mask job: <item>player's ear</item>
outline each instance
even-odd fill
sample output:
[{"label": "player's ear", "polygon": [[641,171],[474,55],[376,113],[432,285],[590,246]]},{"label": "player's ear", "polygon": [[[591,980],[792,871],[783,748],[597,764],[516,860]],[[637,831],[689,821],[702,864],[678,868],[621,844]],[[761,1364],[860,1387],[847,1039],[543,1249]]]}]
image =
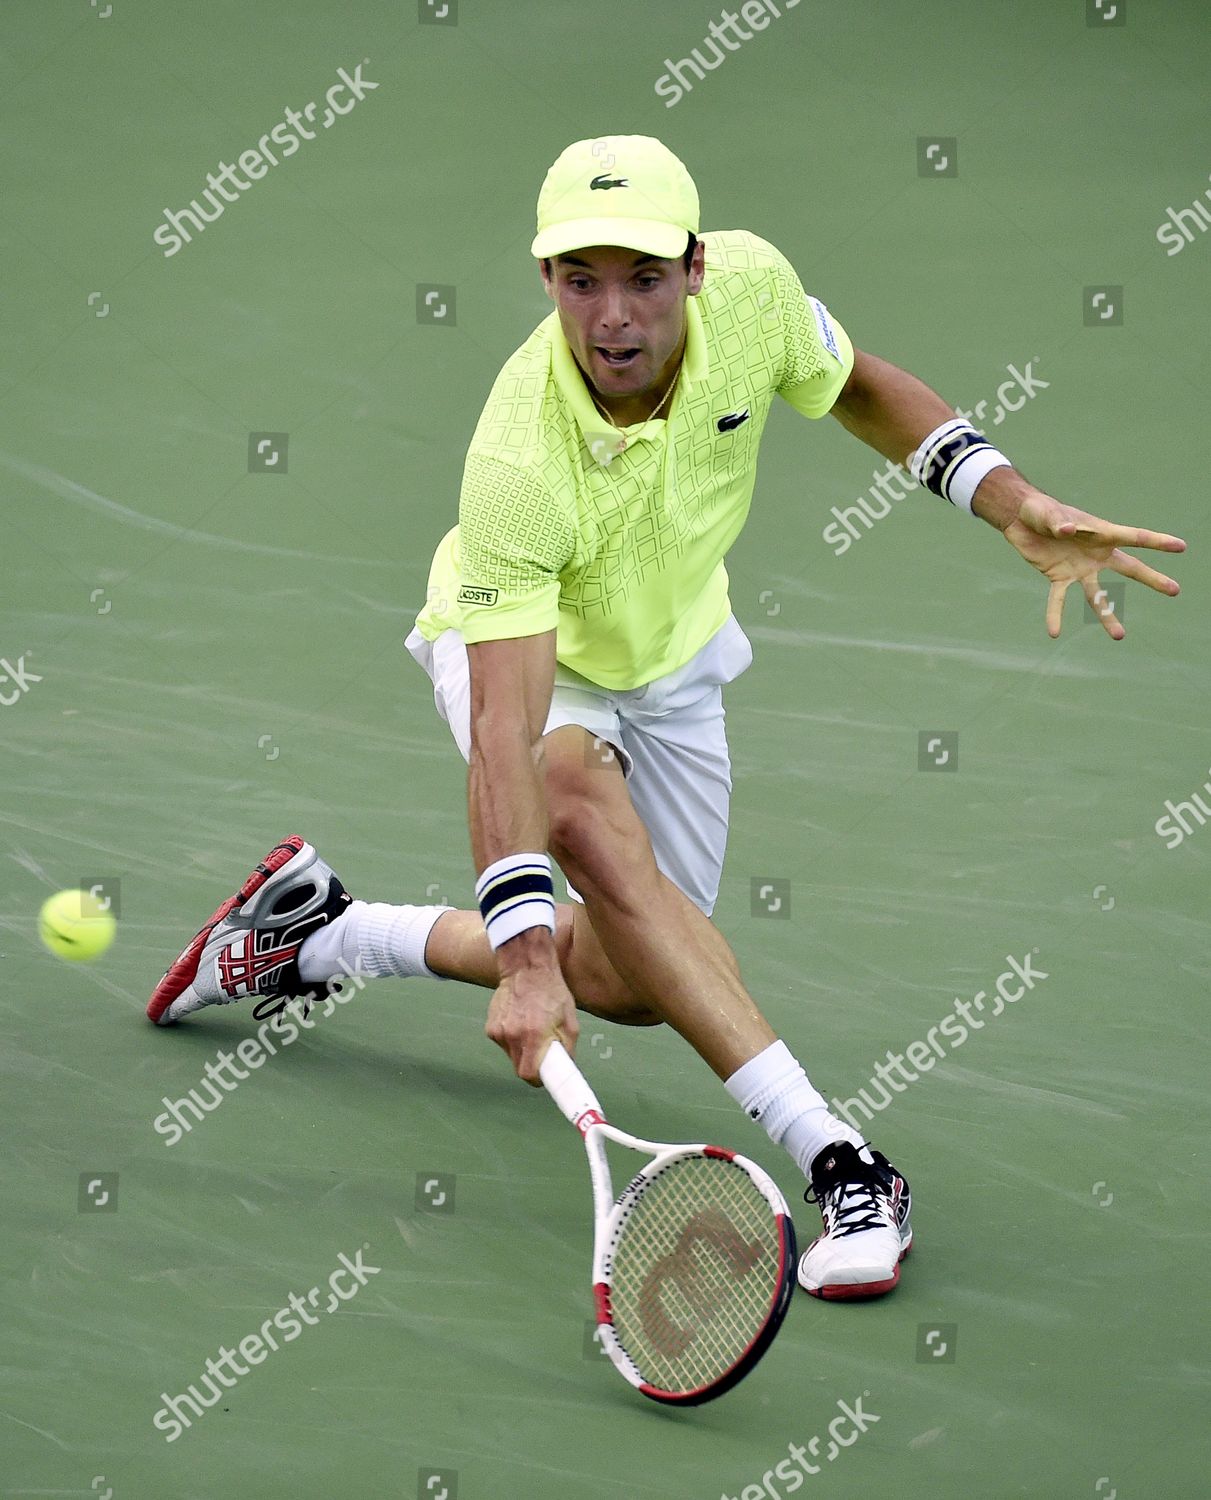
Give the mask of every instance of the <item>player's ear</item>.
[{"label": "player's ear", "polygon": [[693,252],[687,282],[687,295],[696,295],[701,291],[705,274],[705,245],[700,238],[696,244]]},{"label": "player's ear", "polygon": [[540,260],[539,265],[540,272],[546,293],[554,302],[555,299],[555,293],[553,281],[549,271],[552,263],[548,260]]}]

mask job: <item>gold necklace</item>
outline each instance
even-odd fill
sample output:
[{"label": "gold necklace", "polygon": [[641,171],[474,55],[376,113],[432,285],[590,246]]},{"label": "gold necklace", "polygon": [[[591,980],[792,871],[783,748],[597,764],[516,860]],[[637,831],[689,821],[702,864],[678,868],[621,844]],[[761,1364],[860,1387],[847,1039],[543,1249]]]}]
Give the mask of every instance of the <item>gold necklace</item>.
[{"label": "gold necklace", "polygon": [[[649,421],[654,420],[670,397],[679,377],[681,368],[680,362],[671,383],[667,389],[661,401],[651,414],[644,420]],[[596,408],[617,431],[620,426],[612,417],[608,411],[603,409],[598,401],[591,383],[588,390]],[[619,439],[619,452],[625,451],[628,439],[624,436]]]}]

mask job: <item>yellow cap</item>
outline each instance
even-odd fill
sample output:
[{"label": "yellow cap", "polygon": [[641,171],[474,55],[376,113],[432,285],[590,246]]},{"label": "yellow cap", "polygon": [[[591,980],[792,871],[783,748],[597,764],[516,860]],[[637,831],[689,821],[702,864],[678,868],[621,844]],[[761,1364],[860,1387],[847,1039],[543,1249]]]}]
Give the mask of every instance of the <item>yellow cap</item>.
[{"label": "yellow cap", "polygon": [[532,244],[532,254],[540,259],[595,245],[622,246],[670,260],[685,252],[688,234],[699,232],[699,201],[696,187],[684,164],[661,141],[643,135],[600,136],[580,141],[566,148],[547,172],[537,203],[537,234]]}]

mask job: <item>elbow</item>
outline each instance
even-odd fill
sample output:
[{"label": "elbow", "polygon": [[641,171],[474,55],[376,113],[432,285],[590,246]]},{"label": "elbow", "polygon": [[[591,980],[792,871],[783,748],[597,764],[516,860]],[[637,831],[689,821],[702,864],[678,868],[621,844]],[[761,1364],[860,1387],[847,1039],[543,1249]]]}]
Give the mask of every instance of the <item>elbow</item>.
[{"label": "elbow", "polygon": [[859,420],[868,408],[874,392],[879,368],[884,362],[859,350],[855,350],[853,367],[831,410],[844,423],[846,419]]}]

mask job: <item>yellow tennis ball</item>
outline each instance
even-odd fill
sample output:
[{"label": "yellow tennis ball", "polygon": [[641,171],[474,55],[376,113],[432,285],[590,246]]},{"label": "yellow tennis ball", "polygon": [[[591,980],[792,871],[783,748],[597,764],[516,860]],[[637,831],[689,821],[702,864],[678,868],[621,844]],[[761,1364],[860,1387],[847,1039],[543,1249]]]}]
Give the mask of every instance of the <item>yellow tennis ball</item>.
[{"label": "yellow tennis ball", "polygon": [[96,959],[110,947],[116,933],[116,923],[112,912],[93,893],[83,890],[64,890],[49,898],[39,912],[39,937],[48,950],[60,958],[76,961]]}]

